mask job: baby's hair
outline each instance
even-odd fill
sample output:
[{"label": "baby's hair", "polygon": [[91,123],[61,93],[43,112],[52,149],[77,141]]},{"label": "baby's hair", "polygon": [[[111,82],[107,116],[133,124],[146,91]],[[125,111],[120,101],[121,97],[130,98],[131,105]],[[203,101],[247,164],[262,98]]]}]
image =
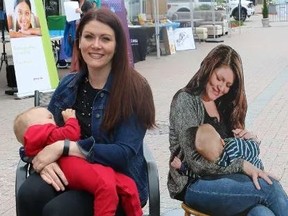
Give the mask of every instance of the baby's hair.
[{"label": "baby's hair", "polygon": [[[208,124],[203,124],[199,126],[197,131],[196,133],[195,146],[197,150],[200,154],[203,154],[204,149],[207,149],[213,141],[215,141],[215,136],[217,136],[218,132],[216,131],[212,125]],[[219,136],[220,138],[220,135]]]},{"label": "baby's hair", "polygon": [[31,111],[35,109],[41,108],[39,107],[32,107],[17,115],[14,121],[13,127],[14,133],[19,143],[24,144],[24,134],[28,127],[30,123],[29,119],[27,118],[27,114]]}]

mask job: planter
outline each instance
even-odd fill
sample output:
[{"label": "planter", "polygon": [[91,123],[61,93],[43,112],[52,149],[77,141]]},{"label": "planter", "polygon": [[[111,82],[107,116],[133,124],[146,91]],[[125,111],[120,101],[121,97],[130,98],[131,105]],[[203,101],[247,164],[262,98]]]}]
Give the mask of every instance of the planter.
[{"label": "planter", "polygon": [[263,27],[270,27],[269,22],[269,18],[262,18],[262,23]]}]

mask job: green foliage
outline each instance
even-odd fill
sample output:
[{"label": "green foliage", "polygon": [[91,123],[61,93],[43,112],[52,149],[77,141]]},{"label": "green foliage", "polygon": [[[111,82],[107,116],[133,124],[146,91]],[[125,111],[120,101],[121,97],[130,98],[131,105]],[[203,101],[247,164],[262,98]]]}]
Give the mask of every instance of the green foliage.
[{"label": "green foliage", "polygon": [[243,24],[244,26],[243,21],[231,20],[230,21],[230,25],[233,29],[233,27],[243,26]]},{"label": "green foliage", "polygon": [[200,10],[211,10],[211,5],[205,4],[201,5],[199,7]]},{"label": "green foliage", "polygon": [[262,13],[263,18],[268,18],[269,14],[268,9],[267,0],[263,0],[263,4]]},{"label": "green foliage", "polygon": [[225,4],[226,2],[226,0],[216,0],[217,5]]}]

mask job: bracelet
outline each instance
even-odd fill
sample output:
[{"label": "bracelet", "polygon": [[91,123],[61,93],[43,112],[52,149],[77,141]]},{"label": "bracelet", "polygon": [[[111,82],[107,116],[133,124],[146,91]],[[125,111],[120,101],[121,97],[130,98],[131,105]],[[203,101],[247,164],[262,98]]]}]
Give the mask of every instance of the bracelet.
[{"label": "bracelet", "polygon": [[62,156],[68,156],[69,155],[70,141],[71,140],[65,139],[64,142],[64,144]]}]

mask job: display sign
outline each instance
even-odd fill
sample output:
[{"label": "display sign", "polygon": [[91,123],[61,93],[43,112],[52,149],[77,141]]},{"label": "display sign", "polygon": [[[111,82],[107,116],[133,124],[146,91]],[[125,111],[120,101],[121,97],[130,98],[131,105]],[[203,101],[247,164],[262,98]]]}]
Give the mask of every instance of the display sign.
[{"label": "display sign", "polygon": [[175,54],[176,52],[174,36],[174,31],[172,26],[167,27],[163,28],[163,38],[164,42],[165,50],[168,55]]},{"label": "display sign", "polygon": [[79,8],[79,4],[76,0],[75,2],[73,1],[67,1],[69,2],[64,2],[64,9],[66,17],[67,22],[73,21],[75,20],[79,20],[80,18],[80,13],[78,13],[77,14],[76,9]]},{"label": "display sign", "polygon": [[188,28],[176,28],[174,31],[174,38],[176,49],[177,51],[184,50],[195,49],[195,43],[191,27],[186,27]]},{"label": "display sign", "polygon": [[35,90],[48,91],[56,88],[59,82],[58,73],[52,49],[52,46],[47,25],[44,9],[42,1],[34,0],[30,0],[31,4],[27,4],[27,1],[19,1],[18,5],[14,5],[14,1],[7,1],[5,2],[7,17],[7,21],[9,32],[13,59],[18,90],[17,97],[23,97],[33,95]]}]

